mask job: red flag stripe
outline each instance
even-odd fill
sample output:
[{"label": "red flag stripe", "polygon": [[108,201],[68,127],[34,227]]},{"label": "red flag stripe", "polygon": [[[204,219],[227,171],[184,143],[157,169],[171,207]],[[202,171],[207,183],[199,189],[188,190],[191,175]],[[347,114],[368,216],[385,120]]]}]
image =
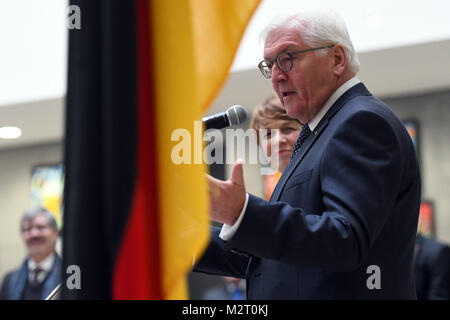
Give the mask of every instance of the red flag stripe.
[{"label": "red flag stripe", "polygon": [[149,17],[148,0],[136,0],[137,32],[137,121],[138,128],[137,159],[137,174],[133,204],[131,209],[130,216],[116,260],[113,277],[112,295],[114,299],[161,299],[161,277],[159,252],[157,176],[156,167],[156,137],[153,112],[153,105],[151,91],[153,86],[150,71],[150,64],[152,60],[150,44]]}]

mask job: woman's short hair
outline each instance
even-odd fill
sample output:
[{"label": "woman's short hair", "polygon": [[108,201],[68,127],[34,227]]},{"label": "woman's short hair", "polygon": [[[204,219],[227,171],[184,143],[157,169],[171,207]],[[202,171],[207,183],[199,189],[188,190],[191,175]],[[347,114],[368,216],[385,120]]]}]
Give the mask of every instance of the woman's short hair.
[{"label": "woman's short hair", "polygon": [[260,129],[268,128],[270,121],[275,120],[280,120],[293,121],[297,122],[301,125],[299,121],[288,116],[286,111],[277,97],[272,96],[265,100],[262,104],[258,105],[253,112],[251,124],[251,128],[256,129],[256,135],[257,143],[260,143],[258,134]]}]

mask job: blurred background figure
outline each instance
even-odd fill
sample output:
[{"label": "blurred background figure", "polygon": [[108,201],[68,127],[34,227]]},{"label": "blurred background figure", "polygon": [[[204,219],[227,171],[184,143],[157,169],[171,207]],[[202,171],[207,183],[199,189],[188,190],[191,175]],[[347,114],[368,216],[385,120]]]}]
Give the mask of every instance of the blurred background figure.
[{"label": "blurred background figure", "polygon": [[[258,145],[262,146],[266,154],[269,163],[273,169],[283,173],[290,160],[291,154],[302,126],[298,120],[289,117],[277,97],[272,96],[266,100],[254,110],[251,126],[256,132]],[[272,149],[277,143],[279,147],[277,152],[272,152]],[[274,137],[271,130],[276,129]]]},{"label": "blurred background figure", "polygon": [[[257,142],[264,152],[271,168],[277,172],[275,174],[263,176],[264,192],[265,200],[269,200],[273,190],[279,179],[281,174],[289,163],[292,151],[302,126],[298,120],[289,117],[277,97],[271,96],[258,106],[254,110],[250,127],[256,131]],[[273,137],[271,129],[278,129]],[[278,145],[277,152],[272,146]]]},{"label": "blurred background figure", "polygon": [[229,277],[223,277],[223,283],[206,291],[203,298],[205,300],[246,300],[245,284],[245,280],[237,278]]},{"label": "blurred background figure", "polygon": [[27,250],[28,255],[22,265],[5,276],[2,283],[0,298],[4,300],[38,300],[46,298],[60,282],[61,274],[61,259],[55,251],[55,247],[58,236],[58,230],[55,218],[51,212],[42,207],[33,207],[24,212],[22,217],[20,227],[22,238]]},{"label": "blurred background figure", "polygon": [[450,300],[450,247],[431,238],[421,235],[419,232],[416,239],[415,256],[415,264],[416,284],[417,298],[420,300]]}]

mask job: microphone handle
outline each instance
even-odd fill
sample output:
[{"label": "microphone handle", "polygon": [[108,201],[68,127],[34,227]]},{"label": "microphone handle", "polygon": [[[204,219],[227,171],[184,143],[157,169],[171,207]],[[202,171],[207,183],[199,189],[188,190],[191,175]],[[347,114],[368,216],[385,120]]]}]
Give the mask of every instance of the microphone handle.
[{"label": "microphone handle", "polygon": [[209,117],[205,117],[203,120],[204,124],[205,122],[206,130],[211,129],[221,129],[230,126],[230,123],[227,115],[224,111],[223,113]]},{"label": "microphone handle", "polygon": [[55,300],[59,294],[61,290],[61,283],[59,283],[54,289],[45,299],[46,300]]}]

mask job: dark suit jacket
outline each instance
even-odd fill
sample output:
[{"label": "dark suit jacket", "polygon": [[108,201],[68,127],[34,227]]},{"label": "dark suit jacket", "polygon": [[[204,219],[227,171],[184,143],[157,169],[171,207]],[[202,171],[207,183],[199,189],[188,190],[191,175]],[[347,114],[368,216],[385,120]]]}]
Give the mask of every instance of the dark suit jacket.
[{"label": "dark suit jacket", "polygon": [[415,266],[417,296],[419,300],[450,300],[450,247],[444,244],[418,234],[416,241]]},{"label": "dark suit jacket", "polygon": [[[28,263],[26,259],[21,266],[21,267],[9,273],[4,277],[0,293],[0,300],[20,300],[24,292],[28,279]],[[56,287],[60,283],[61,279],[61,270],[62,266],[61,262],[61,258],[55,252],[55,258],[53,266],[51,270],[47,275],[44,281],[43,291],[42,292],[41,299],[45,299]]]},{"label": "dark suit jacket", "polygon": [[[363,84],[359,83],[343,94],[328,111],[285,170],[276,187],[269,202],[250,195],[247,208],[239,228],[231,240],[225,243],[218,236],[218,230],[213,230],[211,244],[194,270],[207,273],[247,278],[247,298],[252,299],[416,299],[413,258],[421,193],[420,174],[415,151],[410,137],[401,122],[384,103],[372,96]],[[380,289],[370,289],[375,275],[369,267],[374,265],[380,268]]]}]

